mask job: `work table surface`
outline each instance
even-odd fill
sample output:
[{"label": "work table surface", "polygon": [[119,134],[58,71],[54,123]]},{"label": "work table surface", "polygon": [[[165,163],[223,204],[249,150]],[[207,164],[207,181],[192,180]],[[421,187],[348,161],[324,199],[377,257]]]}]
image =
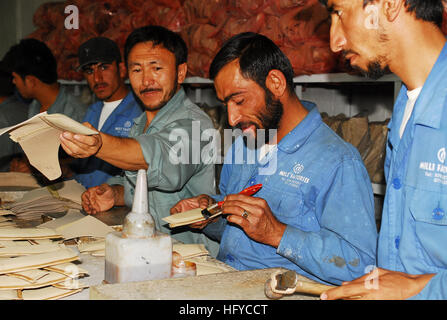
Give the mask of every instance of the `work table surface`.
[{"label": "work table surface", "polygon": [[[60,300],[87,300],[91,299],[104,300],[223,300],[268,300],[264,293],[264,284],[276,270],[286,271],[280,268],[257,270],[227,272],[193,277],[146,281],[142,282],[115,284],[103,284],[104,277],[105,261],[104,257],[96,257],[89,254],[80,254],[76,245],[68,243],[66,244],[78,253],[80,266],[89,272],[88,276],[79,280],[90,287],[78,293]],[[131,209],[124,207],[118,207],[106,212],[98,214],[94,216],[109,226],[122,225],[125,217]],[[281,298],[285,300],[317,300],[317,297],[307,295],[295,294]],[[30,221],[26,222],[15,220],[20,227],[33,227],[39,225],[43,221]],[[222,265],[223,263],[211,257],[207,258]],[[57,218],[57,214],[52,217]]]}]

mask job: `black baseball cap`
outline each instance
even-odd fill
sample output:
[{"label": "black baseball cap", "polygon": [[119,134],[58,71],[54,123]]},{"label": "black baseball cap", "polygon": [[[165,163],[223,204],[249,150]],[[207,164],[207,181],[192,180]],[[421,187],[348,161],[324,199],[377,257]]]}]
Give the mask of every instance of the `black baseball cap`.
[{"label": "black baseball cap", "polygon": [[79,48],[78,53],[79,65],[78,70],[80,70],[84,67],[91,64],[102,63],[112,63],[113,61],[117,61],[121,62],[121,54],[117,44],[112,40],[108,38],[102,37],[96,37],[98,38],[93,38],[83,43]]}]

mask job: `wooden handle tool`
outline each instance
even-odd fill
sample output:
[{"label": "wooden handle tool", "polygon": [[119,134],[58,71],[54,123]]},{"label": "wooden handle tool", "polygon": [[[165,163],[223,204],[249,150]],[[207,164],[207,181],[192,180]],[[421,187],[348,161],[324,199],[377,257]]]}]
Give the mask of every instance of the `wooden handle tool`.
[{"label": "wooden handle tool", "polygon": [[322,284],[312,280],[300,275],[293,271],[287,271],[283,273],[279,271],[273,274],[272,274],[271,278],[266,281],[265,288],[265,295],[270,299],[276,300],[281,298],[285,295],[291,295],[295,293],[300,293],[320,296],[324,292],[335,287]]}]

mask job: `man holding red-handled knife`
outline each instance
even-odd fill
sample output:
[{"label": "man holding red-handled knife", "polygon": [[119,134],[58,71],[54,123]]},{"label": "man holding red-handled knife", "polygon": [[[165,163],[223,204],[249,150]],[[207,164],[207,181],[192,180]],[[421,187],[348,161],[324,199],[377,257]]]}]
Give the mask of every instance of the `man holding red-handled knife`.
[{"label": "man holding red-handled knife", "polygon": [[[219,52],[210,67],[210,77],[214,80],[217,96],[228,109],[228,120],[231,127],[242,130],[243,136],[237,139],[227,153],[221,175],[219,196],[202,195],[181,201],[170,210],[172,215],[196,208],[206,208],[219,201],[223,201],[222,216],[191,224],[210,237],[220,241],[218,259],[239,270],[283,267],[297,272],[316,281],[339,285],[344,281],[351,280],[368,272],[370,266],[375,264],[377,231],[374,215],[373,196],[370,179],[358,152],[353,146],[345,142],[323,123],[320,115],[314,104],[299,100],[294,90],[293,79],[294,74],[289,60],[270,39],[256,33],[243,33],[230,39]],[[262,184],[262,188],[253,196],[237,194],[248,187]],[[250,139],[256,139],[267,130],[269,138],[254,148],[250,146]],[[256,158],[255,163],[248,163],[250,158]],[[244,161],[236,161],[242,154]]]}]

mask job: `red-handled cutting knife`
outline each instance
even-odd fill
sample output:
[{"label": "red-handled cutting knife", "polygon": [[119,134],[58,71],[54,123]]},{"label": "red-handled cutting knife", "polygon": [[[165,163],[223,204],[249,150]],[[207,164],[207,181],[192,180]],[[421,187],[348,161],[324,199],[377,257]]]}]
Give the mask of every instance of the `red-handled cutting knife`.
[{"label": "red-handled cutting knife", "polygon": [[[221,211],[221,206],[223,205],[224,201],[219,201],[221,202],[216,203],[209,207],[202,210],[201,212],[203,216],[207,219],[215,215]],[[258,184],[249,187],[245,189],[238,193],[238,194],[250,196],[255,194],[256,193],[262,188],[262,184]]]}]

